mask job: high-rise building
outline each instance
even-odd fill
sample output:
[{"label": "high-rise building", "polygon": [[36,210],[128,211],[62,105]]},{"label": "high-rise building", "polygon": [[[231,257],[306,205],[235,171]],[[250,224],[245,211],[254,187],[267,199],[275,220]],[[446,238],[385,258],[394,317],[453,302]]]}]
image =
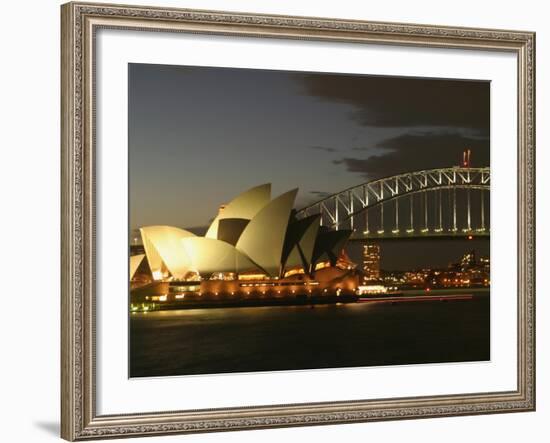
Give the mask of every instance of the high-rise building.
[{"label": "high-rise building", "polygon": [[376,244],[365,244],[363,248],[363,266],[364,276],[363,278],[364,282],[374,281],[380,279],[380,246]]},{"label": "high-rise building", "polygon": [[475,250],[471,250],[471,251],[463,255],[460,262],[461,267],[465,269],[471,267],[475,266],[477,263]]}]

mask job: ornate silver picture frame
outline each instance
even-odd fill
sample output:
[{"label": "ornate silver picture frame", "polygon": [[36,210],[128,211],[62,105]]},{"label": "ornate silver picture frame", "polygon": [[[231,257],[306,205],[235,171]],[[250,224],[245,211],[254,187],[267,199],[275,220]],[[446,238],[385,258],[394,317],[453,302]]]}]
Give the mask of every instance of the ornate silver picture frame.
[{"label": "ornate silver picture frame", "polygon": [[[62,204],[61,391],[61,436],[70,441],[117,437],[126,437],[329,424],[528,411],[535,410],[535,34],[530,32],[446,27],[442,26],[369,22],[333,19],[277,16],[72,2],[61,6],[62,36],[61,45],[62,105],[61,126],[62,154]],[[430,48],[466,49],[512,53],[517,57],[517,196],[517,287],[508,287],[517,297],[517,389],[507,391],[357,400],[341,399],[341,401],[184,410],[163,410],[138,414],[130,410],[118,415],[98,415],[97,410],[96,331],[96,251],[100,246],[96,237],[96,184],[101,178],[96,169],[96,92],[98,79],[96,73],[96,32],[101,29],[146,32],[183,33],[237,37],[255,37],[289,40],[299,40]]]}]

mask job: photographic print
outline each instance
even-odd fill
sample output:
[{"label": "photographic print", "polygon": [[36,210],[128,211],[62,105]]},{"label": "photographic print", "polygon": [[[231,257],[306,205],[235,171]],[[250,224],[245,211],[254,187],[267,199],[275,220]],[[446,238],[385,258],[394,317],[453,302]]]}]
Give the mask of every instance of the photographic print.
[{"label": "photographic print", "polygon": [[529,411],[535,410],[535,32],[525,31],[215,11],[70,2],[61,8],[61,436],[68,440],[165,435]]},{"label": "photographic print", "polygon": [[145,377],[483,361],[490,361],[490,82],[486,81],[165,65],[129,64],[129,305],[129,377]]}]

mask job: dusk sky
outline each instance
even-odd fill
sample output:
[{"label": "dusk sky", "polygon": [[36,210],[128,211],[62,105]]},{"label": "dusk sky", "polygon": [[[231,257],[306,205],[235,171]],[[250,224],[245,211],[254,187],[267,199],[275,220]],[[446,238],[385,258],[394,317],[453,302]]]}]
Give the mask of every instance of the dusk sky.
[{"label": "dusk sky", "polygon": [[221,205],[251,187],[268,182],[273,184],[273,196],[298,186],[297,209],[322,197],[369,180],[400,172],[457,165],[464,148],[472,148],[472,166],[489,166],[490,100],[489,82],[447,80],[199,67],[129,64],[129,112],[130,228],[156,224],[171,225],[186,228],[207,226]]}]

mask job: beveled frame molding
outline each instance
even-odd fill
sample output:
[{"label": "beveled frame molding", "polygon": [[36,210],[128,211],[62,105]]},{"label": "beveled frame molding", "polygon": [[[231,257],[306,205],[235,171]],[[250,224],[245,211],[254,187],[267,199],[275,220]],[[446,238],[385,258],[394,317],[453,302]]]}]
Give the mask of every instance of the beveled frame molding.
[{"label": "beveled frame molding", "polygon": [[[61,436],[70,441],[103,438],[342,423],[526,411],[535,410],[535,74],[535,33],[526,32],[312,18],[83,3],[69,3],[62,6],[61,72],[62,78],[61,120],[62,160],[62,215],[61,386]],[[95,111],[94,36],[98,28],[111,28],[148,31],[181,32],[296,39],[506,51],[517,55],[518,63],[518,386],[515,391],[486,393],[283,405],[98,416],[95,409],[95,226],[94,115]]]}]

